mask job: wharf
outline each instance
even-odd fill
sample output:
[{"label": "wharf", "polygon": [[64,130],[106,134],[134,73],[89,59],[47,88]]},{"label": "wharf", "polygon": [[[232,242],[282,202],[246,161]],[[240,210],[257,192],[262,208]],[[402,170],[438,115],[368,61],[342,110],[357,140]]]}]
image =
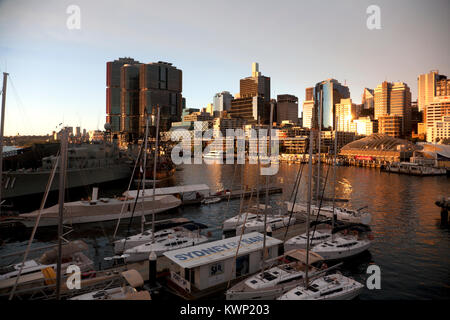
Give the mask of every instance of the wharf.
[{"label": "wharf", "polygon": [[[248,198],[251,196],[256,197],[257,193],[256,189],[249,189],[245,190],[239,190],[231,191],[231,195],[230,193],[217,194],[213,197],[218,197],[222,199],[237,199],[242,197],[240,196],[244,196],[244,198]],[[283,192],[282,188],[278,187],[269,187],[268,189],[268,193],[269,195],[273,194],[282,193]],[[260,196],[264,197],[266,193],[266,188],[261,188],[259,191],[259,196]]]}]

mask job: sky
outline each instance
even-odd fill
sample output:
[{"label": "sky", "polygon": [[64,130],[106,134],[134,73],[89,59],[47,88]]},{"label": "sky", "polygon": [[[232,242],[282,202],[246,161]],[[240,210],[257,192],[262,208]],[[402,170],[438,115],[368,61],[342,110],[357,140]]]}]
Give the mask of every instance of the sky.
[{"label": "sky", "polygon": [[[214,94],[222,91],[239,92],[239,79],[250,76],[252,62],[258,62],[263,75],[271,77],[271,96],[275,99],[277,94],[293,94],[299,97],[300,111],[306,89],[321,81],[332,77],[349,86],[352,100],[360,104],[363,87],[374,88],[383,81],[404,81],[411,87],[413,100],[417,99],[417,76],[435,69],[450,77],[450,0],[417,1],[413,0],[296,1],[228,0],[105,1],[63,0],[47,1],[0,0],[0,72],[9,72],[5,121],[5,135],[47,134],[57,129],[60,123],[69,126],[80,126],[88,130],[103,129],[106,115],[106,62],[122,57],[131,57],[144,63],[163,61],[170,62],[183,71],[183,95],[186,99],[187,107],[200,108],[213,101]],[[380,7],[380,29],[369,30],[366,23],[371,14],[365,12],[371,4]],[[74,16],[66,10],[71,4],[80,8],[80,29],[68,29],[67,20]]]}]

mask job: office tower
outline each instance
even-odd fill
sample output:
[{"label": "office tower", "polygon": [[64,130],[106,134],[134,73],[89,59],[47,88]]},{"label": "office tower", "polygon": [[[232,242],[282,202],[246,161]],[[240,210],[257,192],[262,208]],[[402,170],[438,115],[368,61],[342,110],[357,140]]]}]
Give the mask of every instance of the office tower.
[{"label": "office tower", "polygon": [[209,103],[208,103],[206,107],[206,112],[212,115],[213,114],[213,110],[214,110],[213,104]]},{"label": "office tower", "polygon": [[293,123],[298,123],[298,98],[293,95],[286,94],[282,95],[277,95],[277,113],[276,118],[278,123],[280,123],[287,120]]},{"label": "office tower", "polygon": [[374,107],[374,90],[372,89],[364,88],[362,99],[363,109],[373,109]]},{"label": "office tower", "polygon": [[310,128],[311,129],[313,127],[317,117],[315,114],[314,101],[314,87],[310,87],[305,89],[305,99],[303,103],[302,120],[302,126],[306,128]]},{"label": "office tower", "polygon": [[213,102],[214,106],[213,110],[216,111],[220,112],[225,111],[229,111],[231,108],[231,101],[234,97],[228,91],[224,91],[219,93],[215,94]]},{"label": "office tower", "polygon": [[128,141],[139,139],[139,121],[140,117],[139,104],[139,76],[140,64],[132,64],[134,65],[125,64],[121,69],[121,111],[120,124],[121,131],[126,133]]},{"label": "office tower", "polygon": [[178,69],[170,63],[159,61],[155,63],[142,64],[140,67],[140,114],[139,131],[141,135],[144,133],[145,125],[145,111],[150,114],[154,113],[153,109],[158,105],[160,106],[160,127],[161,131],[165,131],[169,129],[172,122],[176,122],[181,120],[182,108],[182,71]]},{"label": "office tower", "polygon": [[384,115],[378,117],[378,120],[379,132],[390,136],[396,138],[401,138],[403,135],[402,128],[403,130],[403,117],[396,115]]},{"label": "office tower", "polygon": [[76,127],[76,137],[81,137],[81,129],[78,125],[78,127]]},{"label": "office tower", "polygon": [[[379,120],[383,116],[397,116],[402,118],[401,123],[402,123],[400,136],[404,137],[409,135],[411,132],[411,91],[407,84],[399,82],[390,83],[386,81],[376,87],[374,95],[375,100],[374,107],[374,118]],[[383,126],[381,122],[379,122],[379,133],[386,133],[382,131],[387,126]],[[383,121],[392,121],[390,123],[395,120],[396,124],[397,118]],[[390,132],[394,132],[390,128]]]},{"label": "office tower", "polygon": [[335,105],[340,102],[341,99],[350,98],[350,93],[348,87],[340,84],[337,80],[333,79],[327,79],[327,80],[317,83],[314,89],[314,97],[316,113],[318,115],[320,101],[322,101],[321,124],[321,129],[331,129],[335,128],[335,121],[334,117],[335,111]]},{"label": "office tower", "polygon": [[106,111],[107,115],[106,122],[110,123],[112,132],[117,132],[121,131],[120,125],[121,111],[121,68],[126,64],[130,65],[139,64],[139,62],[131,58],[121,58],[107,63],[106,87]]},{"label": "office tower", "polygon": [[[252,68],[252,76],[240,80],[240,93],[231,102],[231,106],[229,113],[232,118],[241,118],[246,120],[250,124],[254,124],[259,122],[262,124],[268,124],[270,116],[270,78],[268,77],[262,76],[257,63],[253,63]],[[277,116],[274,112],[274,118]]]},{"label": "office tower", "polygon": [[182,108],[183,110],[186,109],[186,98],[182,97]]},{"label": "office tower", "polygon": [[[443,88],[442,87],[445,82],[445,88],[448,83],[446,80],[448,78],[444,75],[440,75],[438,70],[433,70],[426,74],[422,74],[418,76],[418,99],[417,99],[419,111],[425,111],[425,106],[432,102],[434,97],[438,95],[436,91],[436,85],[439,81],[439,88]],[[441,93],[439,89],[439,91],[439,96]]]},{"label": "office tower", "polygon": [[266,102],[270,102],[270,77],[263,76],[259,70],[259,64],[255,62],[252,65],[252,76],[240,80],[240,97],[243,98],[250,97],[259,96],[263,97]]},{"label": "office tower", "polygon": [[336,125],[337,131],[346,132],[353,132],[357,129],[353,130],[351,125],[354,119],[356,119],[356,104],[352,103],[352,99],[341,99],[340,102],[336,104],[336,113],[337,121]]}]

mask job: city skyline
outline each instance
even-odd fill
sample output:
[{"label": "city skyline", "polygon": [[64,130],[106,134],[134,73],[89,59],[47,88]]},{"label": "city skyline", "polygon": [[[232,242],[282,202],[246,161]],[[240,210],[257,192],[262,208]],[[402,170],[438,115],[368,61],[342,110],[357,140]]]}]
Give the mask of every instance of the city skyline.
[{"label": "city skyline", "polygon": [[[264,75],[271,77],[271,97],[288,93],[297,96],[300,112],[303,104],[305,88],[314,86],[318,82],[331,78],[348,85],[352,102],[360,103],[364,88],[374,88],[383,81],[404,82],[411,88],[412,100],[417,100],[417,76],[436,69],[442,74],[450,74],[448,54],[450,48],[448,42],[442,42],[449,27],[447,16],[449,5],[446,1],[435,1],[433,6],[426,3],[403,1],[393,3],[378,1],[381,11],[381,30],[369,30],[366,26],[368,1],[318,4],[287,2],[281,4],[249,1],[239,6],[233,1],[225,3],[208,2],[160,4],[115,3],[114,9],[105,2],[90,3],[83,1],[76,3],[81,9],[81,30],[69,30],[66,26],[66,8],[73,3],[65,1],[40,4],[17,1],[3,1],[0,5],[0,33],[2,38],[0,60],[0,72],[10,72],[12,82],[8,81],[5,135],[50,133],[61,122],[68,126],[81,126],[89,130],[102,129],[105,122],[105,63],[124,56],[146,63],[163,60],[172,63],[183,71],[183,95],[186,99],[188,108],[201,108],[212,102],[216,93],[228,91],[234,96],[239,90],[238,80],[249,76],[251,62],[259,62]],[[171,13],[169,25],[161,15],[171,4],[181,9]],[[215,15],[223,17],[217,21],[206,19]],[[226,22],[229,17],[233,19],[232,25]],[[112,19],[103,19],[107,14]]]}]

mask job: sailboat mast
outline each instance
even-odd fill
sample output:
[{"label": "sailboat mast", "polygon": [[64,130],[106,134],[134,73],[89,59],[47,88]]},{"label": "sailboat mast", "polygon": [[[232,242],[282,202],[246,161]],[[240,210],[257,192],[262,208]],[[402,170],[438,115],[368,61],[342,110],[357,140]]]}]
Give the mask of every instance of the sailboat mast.
[{"label": "sailboat mast", "polygon": [[[269,175],[266,175],[266,180],[265,201],[264,223],[263,251],[262,272],[264,272],[265,263],[266,255],[266,248],[267,226],[267,214],[269,202]],[[271,158],[271,133],[272,129],[273,113],[274,104],[272,101],[270,104],[270,112],[268,138],[269,138],[267,156],[269,160],[269,164],[270,166]],[[259,176],[259,171],[258,174]]]},{"label": "sailboat mast", "polygon": [[307,215],[306,220],[307,232],[306,252],[307,250],[306,259],[305,283],[305,288],[309,287],[308,286],[309,257],[310,243],[310,221],[312,193],[312,157],[313,151],[312,147],[313,143],[313,129],[310,130],[309,148],[308,171],[309,176],[308,177],[308,181],[307,204]]},{"label": "sailboat mast", "polygon": [[[153,179],[153,202],[155,202],[156,196],[155,194],[156,190],[156,181],[157,161],[159,152],[158,147],[159,132],[160,114],[160,107],[158,103],[157,108],[156,131],[155,140],[155,154],[154,158]],[[155,239],[155,209],[153,209],[152,214],[152,243],[154,243]]]},{"label": "sailboat mast", "polygon": [[143,176],[142,180],[143,184],[142,195],[142,201],[141,199],[142,206],[141,227],[141,231],[143,234],[144,230],[144,221],[145,223],[144,208],[145,193],[146,183],[146,169],[147,165],[146,164],[147,160],[147,156],[148,136],[148,115],[146,111],[146,124],[144,142],[144,151],[143,172]]},{"label": "sailboat mast", "polygon": [[58,233],[58,254],[57,267],[56,290],[56,299],[60,301],[61,274],[62,254],[63,221],[64,205],[65,183],[66,174],[67,158],[67,152],[68,136],[66,128],[63,128],[61,132],[61,148],[59,176],[59,210]]},{"label": "sailboat mast", "polygon": [[332,223],[332,232],[331,237],[332,235],[332,240],[334,240],[334,236],[333,231],[335,223],[335,208],[336,188],[336,164],[337,144],[337,138],[338,118],[335,114],[335,119],[334,140],[334,148],[333,169],[333,201],[332,206],[333,210]]},{"label": "sailboat mast", "polygon": [[2,189],[3,183],[2,179],[3,177],[3,147],[4,125],[5,112],[6,102],[6,97],[7,81],[8,73],[4,72],[3,75],[3,79],[2,100],[1,120],[0,135],[0,214],[1,212]]},{"label": "sailboat mast", "polygon": [[316,197],[316,204],[317,208],[319,208],[320,202],[319,198],[320,190],[320,171],[321,143],[321,136],[322,116],[322,91],[319,91],[318,121],[318,128],[319,128],[317,136],[318,140],[318,159],[317,176]]}]

